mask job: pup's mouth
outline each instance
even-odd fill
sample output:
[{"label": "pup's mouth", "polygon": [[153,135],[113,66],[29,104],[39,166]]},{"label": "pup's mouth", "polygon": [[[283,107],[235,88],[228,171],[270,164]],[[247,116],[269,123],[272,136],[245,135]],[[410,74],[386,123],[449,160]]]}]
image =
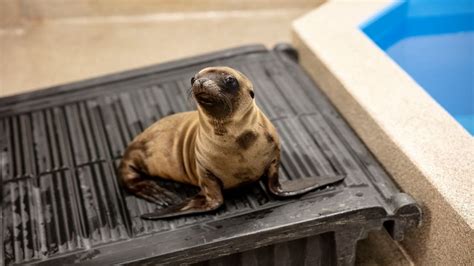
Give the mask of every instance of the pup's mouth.
[{"label": "pup's mouth", "polygon": [[194,96],[198,103],[203,105],[206,106],[212,106],[216,104],[220,101],[218,97],[204,92],[199,92],[201,93],[196,93]]},{"label": "pup's mouth", "polygon": [[232,105],[228,97],[218,92],[215,92],[214,88],[208,89],[210,88],[193,87],[193,97],[196,101],[198,105],[202,107],[207,114],[215,118],[219,119],[223,119],[224,117],[229,116],[232,112]]}]

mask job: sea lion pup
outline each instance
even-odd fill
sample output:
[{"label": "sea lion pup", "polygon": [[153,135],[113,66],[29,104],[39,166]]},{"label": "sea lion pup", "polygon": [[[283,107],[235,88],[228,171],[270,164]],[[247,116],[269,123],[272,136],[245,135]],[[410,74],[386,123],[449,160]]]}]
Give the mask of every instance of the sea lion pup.
[{"label": "sea lion pup", "polygon": [[233,188],[258,180],[263,176],[267,178],[267,185],[271,193],[280,197],[295,196],[328,184],[336,182],[344,178],[339,176],[320,178],[301,179],[279,183],[278,172],[280,161],[280,142],[276,129],[255,103],[253,86],[247,77],[238,71],[228,67],[209,67],[198,72],[191,80],[191,93],[197,104],[197,111],[184,112],[165,117],[152,125],[134,139],[126,150],[119,168],[119,175],[124,186],[134,194],[157,204],[162,204],[163,197],[173,200],[173,194],[161,187],[155,181],[142,177],[146,175],[193,185],[200,188],[200,192],[195,196],[155,212],[142,215],[146,219],[157,219],[211,211],[220,207],[224,201],[222,190]]}]

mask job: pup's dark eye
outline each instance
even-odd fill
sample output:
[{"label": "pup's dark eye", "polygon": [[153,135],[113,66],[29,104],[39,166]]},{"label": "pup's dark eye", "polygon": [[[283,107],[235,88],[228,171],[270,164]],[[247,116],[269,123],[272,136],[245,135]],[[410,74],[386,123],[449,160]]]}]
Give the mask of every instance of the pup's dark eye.
[{"label": "pup's dark eye", "polygon": [[227,76],[224,80],[225,86],[230,89],[235,89],[239,87],[239,86],[238,82],[236,78],[232,76]]},{"label": "pup's dark eye", "polygon": [[195,81],[195,77],[192,77],[191,80],[191,85],[193,85]]}]

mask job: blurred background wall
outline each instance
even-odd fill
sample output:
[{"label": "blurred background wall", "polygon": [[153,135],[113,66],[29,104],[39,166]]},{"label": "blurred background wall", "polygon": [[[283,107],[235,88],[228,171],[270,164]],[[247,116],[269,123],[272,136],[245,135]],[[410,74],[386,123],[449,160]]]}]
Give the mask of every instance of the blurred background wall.
[{"label": "blurred background wall", "polygon": [[225,1],[215,0],[142,0],[138,1],[118,0],[0,0],[0,6],[3,11],[1,22],[3,26],[13,25],[18,23],[22,19],[52,19],[78,17],[111,16],[131,16],[152,14],[174,12],[216,11],[254,10],[291,8],[313,8],[325,0],[295,0],[291,1],[287,0],[230,0]]},{"label": "blurred background wall", "polygon": [[213,0],[177,1],[169,0],[154,1],[150,0],[133,1],[123,0],[0,0],[0,96],[9,95],[114,72],[163,62],[229,47],[252,43],[262,43],[270,47],[278,42],[291,40],[290,25],[293,20],[324,2],[323,0],[231,0],[227,1]]}]

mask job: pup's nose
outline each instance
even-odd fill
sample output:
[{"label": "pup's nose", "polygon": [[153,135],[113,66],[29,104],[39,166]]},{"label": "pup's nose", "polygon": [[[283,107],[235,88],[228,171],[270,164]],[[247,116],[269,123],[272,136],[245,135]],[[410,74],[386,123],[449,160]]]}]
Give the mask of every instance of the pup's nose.
[{"label": "pup's nose", "polygon": [[195,80],[194,79],[193,86],[202,87],[205,82],[209,80],[210,79],[204,78],[200,78]]}]

